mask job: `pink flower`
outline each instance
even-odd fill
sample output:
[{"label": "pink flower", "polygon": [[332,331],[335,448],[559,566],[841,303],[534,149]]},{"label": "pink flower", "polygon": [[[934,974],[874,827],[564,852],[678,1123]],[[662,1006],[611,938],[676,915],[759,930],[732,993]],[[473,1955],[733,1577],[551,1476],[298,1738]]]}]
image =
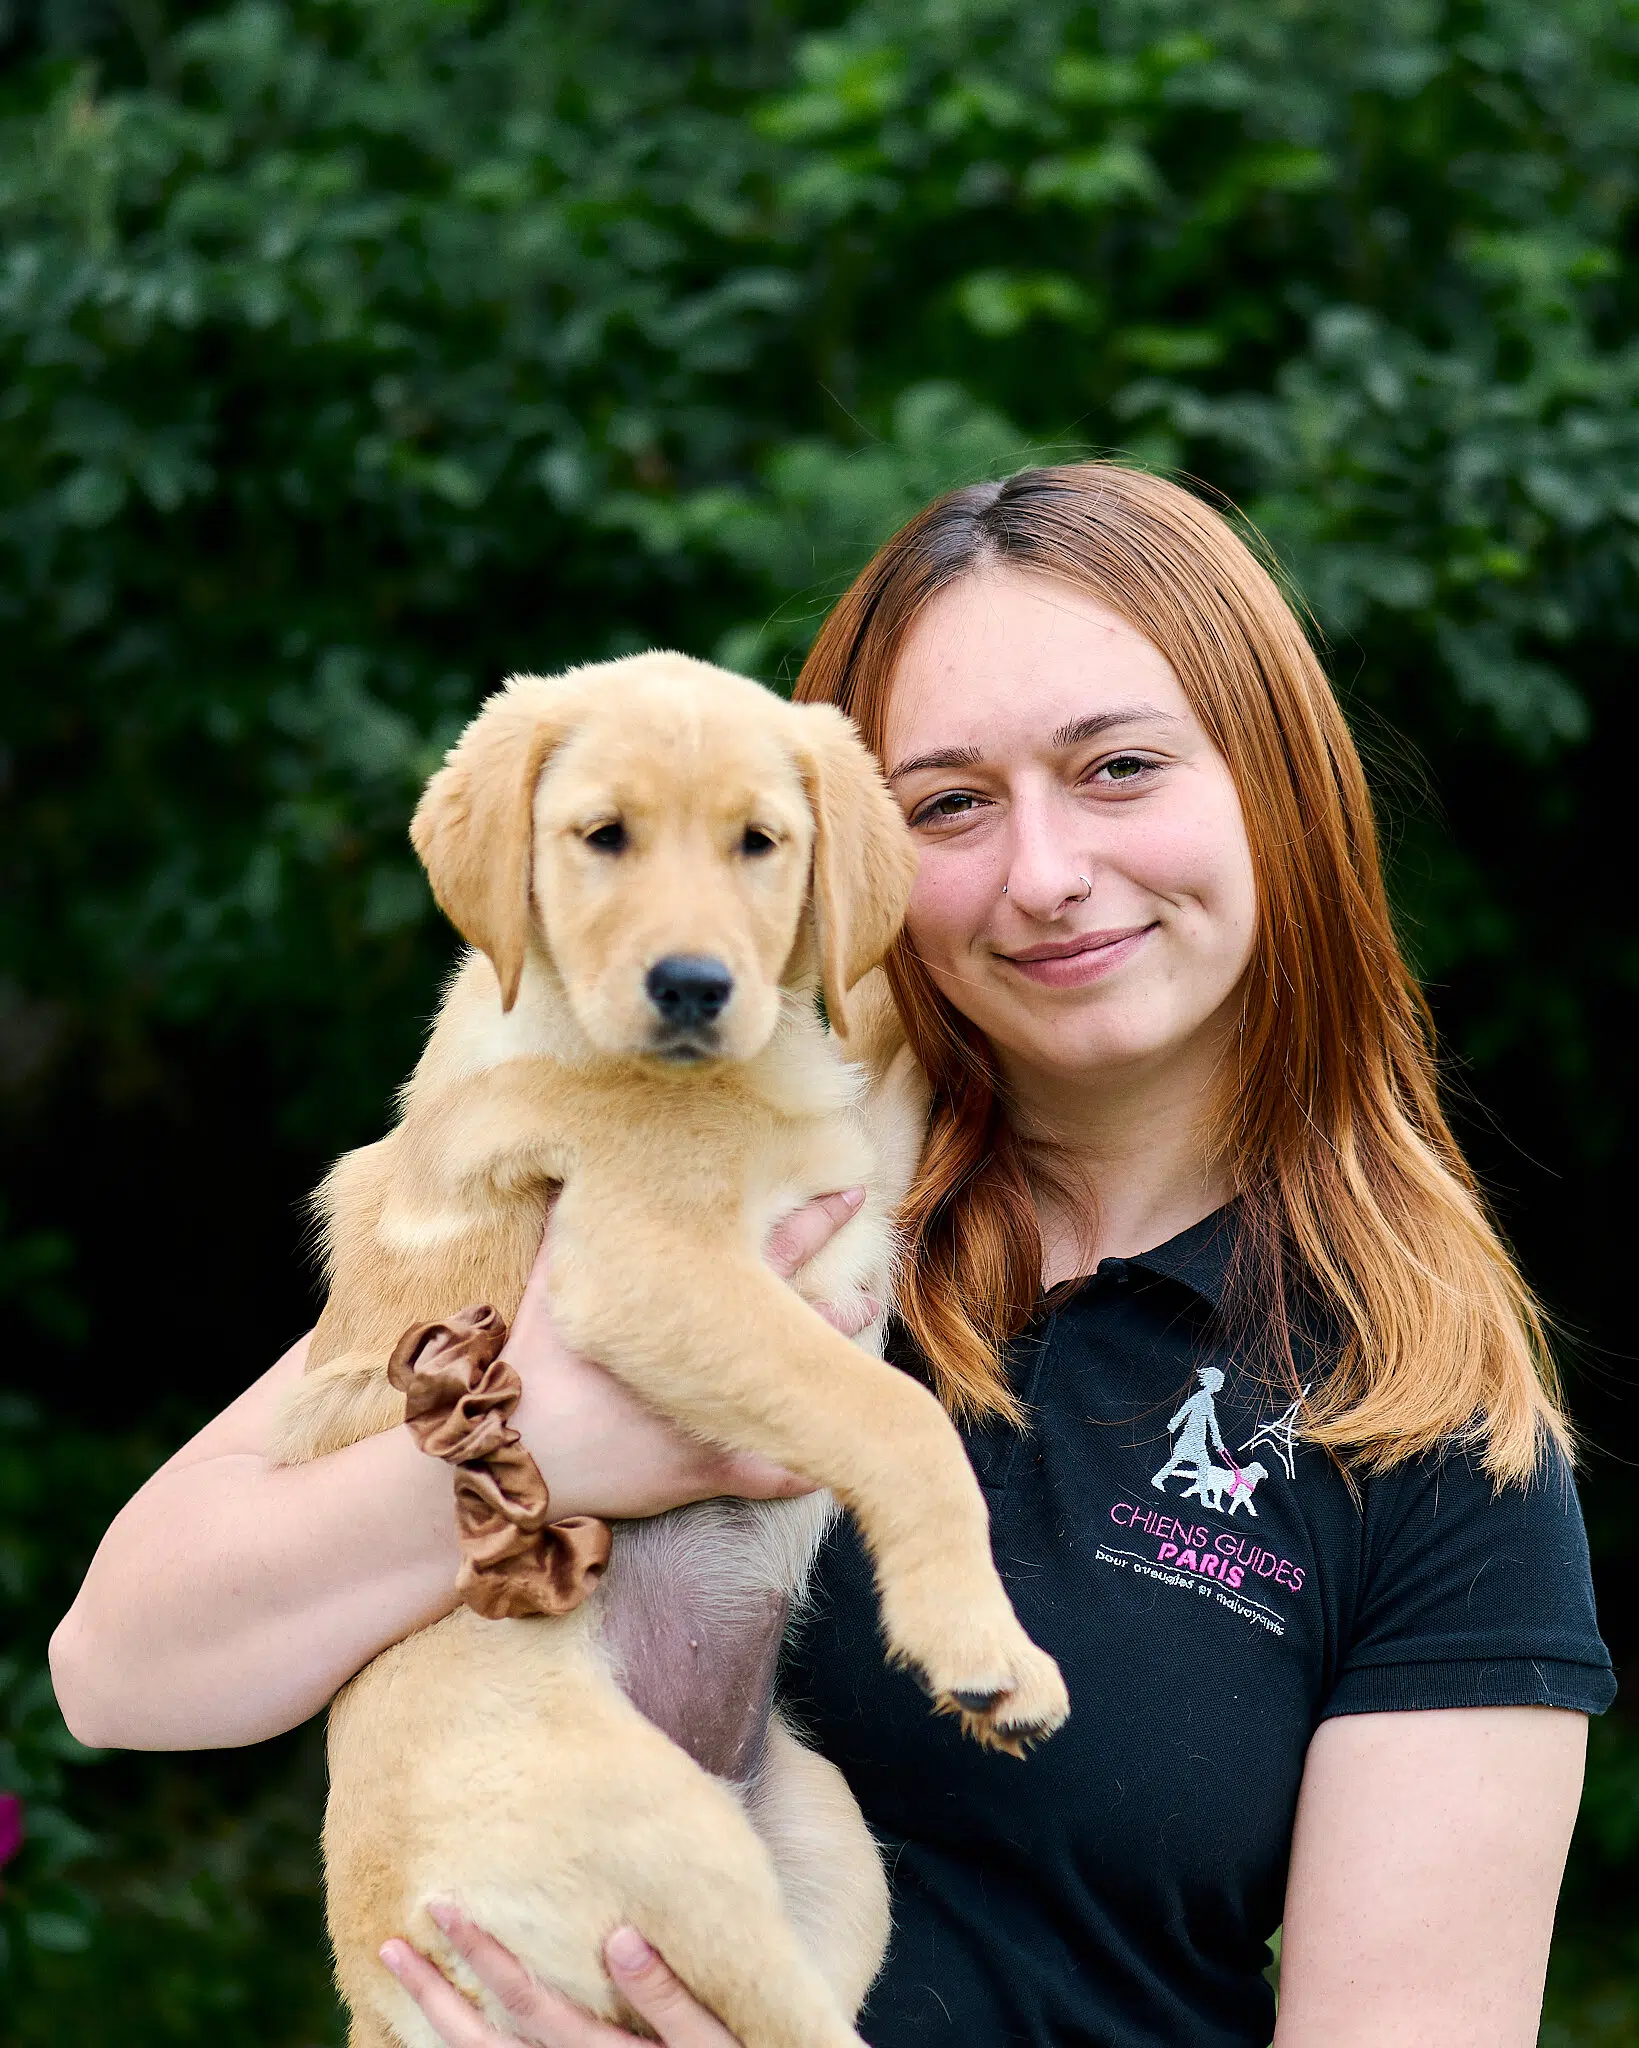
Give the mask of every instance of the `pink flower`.
[{"label": "pink flower", "polygon": [[0,1793],[0,1869],[9,1863],[18,1853],[24,1841],[23,1803],[16,1794]]}]

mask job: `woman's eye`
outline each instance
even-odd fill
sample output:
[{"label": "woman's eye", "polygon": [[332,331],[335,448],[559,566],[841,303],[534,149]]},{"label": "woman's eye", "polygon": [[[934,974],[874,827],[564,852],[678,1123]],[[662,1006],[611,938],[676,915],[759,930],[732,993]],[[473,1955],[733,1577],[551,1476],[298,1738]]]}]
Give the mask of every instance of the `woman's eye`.
[{"label": "woman's eye", "polygon": [[627,832],[620,822],[611,822],[586,834],[584,843],[595,850],[606,853],[620,853],[627,843]]},{"label": "woman's eye", "polygon": [[910,822],[913,826],[958,818],[967,815],[971,809],[978,806],[981,800],[973,792],[947,792],[929,801],[913,813]]},{"label": "woman's eye", "polygon": [[767,854],[774,849],[776,842],[770,834],[754,826],[748,826],[743,833],[741,844],[742,853],[751,857]]},{"label": "woman's eye", "polygon": [[1094,775],[1107,778],[1110,783],[1130,783],[1157,767],[1156,763],[1146,758],[1134,755],[1114,757],[1100,764]]}]

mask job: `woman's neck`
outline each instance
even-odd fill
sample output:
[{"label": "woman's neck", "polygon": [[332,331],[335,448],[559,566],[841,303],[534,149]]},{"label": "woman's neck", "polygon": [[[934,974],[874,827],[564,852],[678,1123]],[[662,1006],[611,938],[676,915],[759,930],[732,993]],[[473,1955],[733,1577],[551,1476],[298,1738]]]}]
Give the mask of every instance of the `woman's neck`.
[{"label": "woman's neck", "polygon": [[1045,1161],[1036,1196],[1042,1235],[1044,1288],[1091,1270],[1105,1257],[1133,1257],[1167,1241],[1223,1205],[1230,1191],[1226,1174],[1215,1158],[1210,1138],[1213,1091],[1219,1069],[1220,1047],[1206,1046],[1177,1053],[1154,1066],[1071,1077],[1022,1066],[1002,1055],[1003,1074],[1016,1122],[1022,1132],[1038,1131],[1049,1141],[1053,1157]]}]

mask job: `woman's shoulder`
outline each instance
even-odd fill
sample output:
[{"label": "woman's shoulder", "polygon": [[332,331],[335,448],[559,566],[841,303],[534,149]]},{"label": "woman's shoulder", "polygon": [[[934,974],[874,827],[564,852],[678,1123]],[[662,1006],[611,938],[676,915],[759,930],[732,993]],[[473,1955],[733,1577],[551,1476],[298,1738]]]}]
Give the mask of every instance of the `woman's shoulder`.
[{"label": "woman's shoulder", "polygon": [[1466,1572],[1469,1590],[1478,1599],[1514,1586],[1522,1599],[1536,1586],[1553,1598],[1585,1603],[1591,1615],[1592,1588],[1588,1544],[1574,1471],[1562,1448],[1545,1434],[1535,1471],[1527,1478],[1498,1477],[1492,1469],[1483,1432],[1451,1434],[1432,1445],[1351,1473],[1363,1526],[1364,1568],[1368,1581],[1387,1589],[1408,1580],[1434,1582]]},{"label": "woman's shoulder", "polygon": [[1408,1525],[1449,1532],[1459,1524],[1473,1524],[1495,1535],[1505,1529],[1546,1534],[1556,1530],[1586,1546],[1576,1477],[1570,1460],[1553,1437],[1544,1432],[1535,1469],[1528,1477],[1500,1476],[1493,1471],[1483,1426],[1469,1432],[1451,1432],[1430,1445],[1357,1461],[1353,1469],[1368,1525],[1380,1538]]},{"label": "woman's shoulder", "polygon": [[1610,1656],[1599,1634],[1586,1534],[1571,1465],[1557,1445],[1547,1441],[1531,1478],[1499,1482],[1488,1468],[1483,1439],[1456,1435],[1357,1480],[1362,1528],[1361,1586],[1349,1642],[1328,1713],[1434,1706],[1537,1704],[1601,1713],[1615,1694]]}]

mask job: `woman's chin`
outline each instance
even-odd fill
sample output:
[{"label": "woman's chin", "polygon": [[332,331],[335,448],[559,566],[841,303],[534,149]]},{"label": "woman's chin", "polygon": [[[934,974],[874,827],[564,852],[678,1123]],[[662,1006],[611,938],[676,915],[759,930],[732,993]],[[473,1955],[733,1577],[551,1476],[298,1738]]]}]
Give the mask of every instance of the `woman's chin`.
[{"label": "woman's chin", "polygon": [[1159,1030],[1153,1009],[1148,1015],[1020,1014],[1015,1010],[1011,1016],[982,1023],[981,1028],[1015,1068],[1083,1088],[1118,1078],[1128,1081],[1141,1074],[1191,1070],[1204,1063],[1215,1065],[1222,1046],[1212,1015],[1200,1020],[1169,1019]]},{"label": "woman's chin", "polygon": [[1147,1033],[1084,1033],[1049,1031],[989,1034],[1010,1059],[1034,1074],[1081,1086],[1165,1060],[1171,1048]]}]

